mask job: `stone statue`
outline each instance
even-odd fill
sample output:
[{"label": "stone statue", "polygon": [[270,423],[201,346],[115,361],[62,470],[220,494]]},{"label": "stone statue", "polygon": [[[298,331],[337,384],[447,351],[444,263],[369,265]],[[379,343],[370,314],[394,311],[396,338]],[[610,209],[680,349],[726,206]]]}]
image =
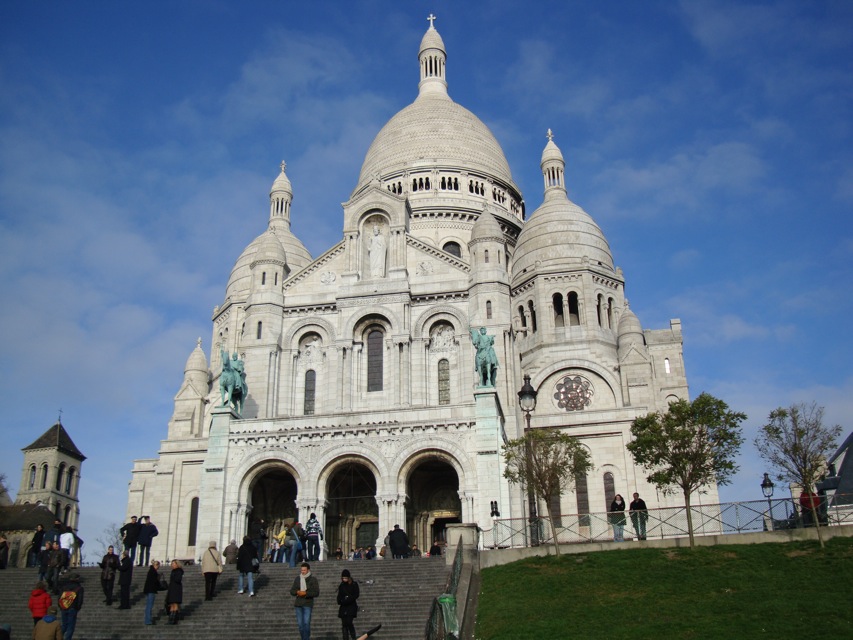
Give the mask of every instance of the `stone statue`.
[{"label": "stone statue", "polygon": [[480,387],[495,387],[498,366],[498,362],[494,348],[494,337],[486,334],[486,327],[481,327],[478,331],[474,329],[469,329],[471,336],[472,342],[476,349],[475,368],[478,374]]},{"label": "stone statue", "polygon": [[385,277],[385,268],[387,247],[385,239],[378,225],[374,223],[373,228],[373,234],[370,239],[368,246],[370,265],[370,272],[372,277],[382,278]]},{"label": "stone statue", "polygon": [[220,390],[222,401],[222,407],[228,407],[233,405],[238,414],[242,415],[244,401],[247,394],[247,385],[245,380],[244,361],[238,358],[238,354],[234,352],[230,360],[226,350],[220,348],[220,352],[222,363],[222,372],[220,378]]}]

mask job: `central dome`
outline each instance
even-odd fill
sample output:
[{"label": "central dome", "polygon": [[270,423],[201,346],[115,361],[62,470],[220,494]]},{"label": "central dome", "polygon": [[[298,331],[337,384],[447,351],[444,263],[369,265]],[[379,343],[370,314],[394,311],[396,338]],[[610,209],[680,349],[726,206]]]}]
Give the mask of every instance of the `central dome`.
[{"label": "central dome", "polygon": [[453,101],[448,95],[445,74],[446,53],[440,36],[431,24],[421,43],[419,54],[420,72],[419,95],[415,101],[392,117],[379,132],[367,152],[359,177],[359,188],[377,176],[381,179],[395,172],[434,166],[459,168],[479,173],[509,185],[513,185],[510,168],[500,145],[490,130],[476,115]]},{"label": "central dome", "polygon": [[454,102],[447,95],[420,95],[414,103],[400,111],[381,129],[368,150],[359,176],[359,186],[369,182],[375,175],[384,176],[394,171],[422,166],[443,165],[478,171],[507,183],[512,184],[511,171],[500,145],[486,125],[470,111]]}]

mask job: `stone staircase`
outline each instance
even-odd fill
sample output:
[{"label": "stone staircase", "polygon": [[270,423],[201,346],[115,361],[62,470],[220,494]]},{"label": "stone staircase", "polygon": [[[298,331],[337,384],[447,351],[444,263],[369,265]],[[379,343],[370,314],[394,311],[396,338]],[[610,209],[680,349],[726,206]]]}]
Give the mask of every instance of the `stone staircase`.
[{"label": "stone staircase", "polygon": [[[118,610],[118,584],[115,589],[115,603],[109,608],[103,602],[99,569],[95,567],[77,569],[85,588],[84,605],[78,617],[75,640],[198,639],[223,638],[237,640],[265,640],[269,638],[299,639],[290,588],[298,571],[281,564],[264,563],[255,581],[255,597],[237,594],[237,574],[233,565],[226,566],[217,583],[217,595],[213,601],[204,602],[204,582],[199,566],[185,566],[182,618],[177,626],[168,625],[162,610],[166,592],[158,593],[155,609],[155,626],[143,625],[145,599],[142,590],[147,568],[134,568],[130,610]],[[383,627],[374,637],[378,640],[422,640],[433,598],[442,593],[449,574],[443,558],[413,558],[404,560],[330,561],[312,563],[312,572],[319,580],[321,593],[315,604],[312,620],[312,640],[340,640],[342,636],[336,597],[341,571],[348,568],[360,586],[359,615],[355,623],[358,634],[381,622]],[[13,639],[30,639],[33,625],[27,603],[37,578],[36,569],[8,569],[0,573],[0,623],[11,623]],[[168,578],[169,571],[167,567],[163,574]]]}]

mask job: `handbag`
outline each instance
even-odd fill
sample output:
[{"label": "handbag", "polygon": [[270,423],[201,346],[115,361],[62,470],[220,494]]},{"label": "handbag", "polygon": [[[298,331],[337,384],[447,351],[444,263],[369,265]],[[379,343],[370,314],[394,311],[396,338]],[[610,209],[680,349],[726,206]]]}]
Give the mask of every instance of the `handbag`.
[{"label": "handbag", "polygon": [[217,561],[215,556],[210,548],[208,550],[212,558],[213,558],[217,565],[217,571],[218,573],[222,573],[223,569],[221,563]]},{"label": "handbag", "polygon": [[252,569],[253,573],[259,573],[260,571],[260,562],[258,558],[253,556],[252,561]]}]

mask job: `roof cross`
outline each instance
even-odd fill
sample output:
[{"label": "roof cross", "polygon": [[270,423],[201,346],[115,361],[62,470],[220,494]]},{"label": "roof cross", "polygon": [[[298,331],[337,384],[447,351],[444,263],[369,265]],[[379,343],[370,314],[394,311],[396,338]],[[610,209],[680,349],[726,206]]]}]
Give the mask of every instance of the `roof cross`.
[{"label": "roof cross", "polygon": [[281,172],[284,173],[286,168],[286,162],[282,160],[280,164]]},{"label": "roof cross", "polygon": [[547,131],[547,137],[549,141],[552,141],[553,137],[553,134],[551,129],[549,128]]},{"label": "roof cross", "polygon": [[60,407],[58,414],[59,412],[58,420],[57,420],[61,425],[61,418],[63,411]]},{"label": "roof cross", "polygon": [[435,15],[431,13],[428,17],[428,21],[430,21],[430,29],[434,29],[434,24],[433,24],[436,17]]}]

